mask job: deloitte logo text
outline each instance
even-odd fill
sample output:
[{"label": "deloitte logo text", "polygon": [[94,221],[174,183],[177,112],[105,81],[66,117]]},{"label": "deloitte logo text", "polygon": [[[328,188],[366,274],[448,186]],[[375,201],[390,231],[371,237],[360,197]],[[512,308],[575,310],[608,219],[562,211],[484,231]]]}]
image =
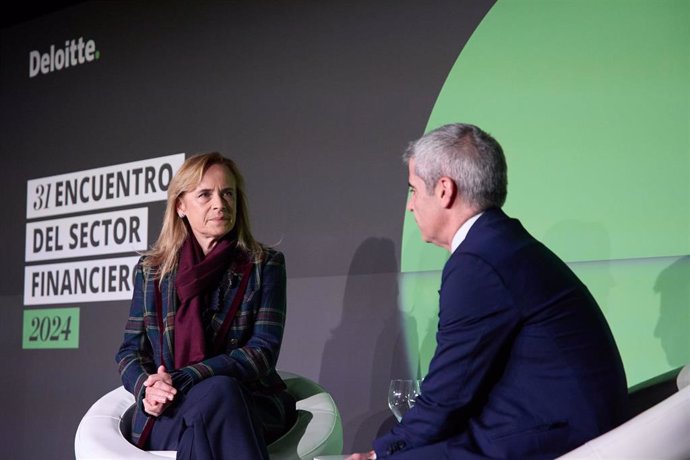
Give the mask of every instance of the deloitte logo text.
[{"label": "deloitte logo text", "polygon": [[79,65],[99,59],[100,54],[96,47],[95,43],[92,39],[84,42],[83,37],[65,41],[64,49],[51,45],[49,51],[43,54],[36,50],[30,51],[29,56],[29,77],[32,78],[39,74],[48,74],[48,73]]}]

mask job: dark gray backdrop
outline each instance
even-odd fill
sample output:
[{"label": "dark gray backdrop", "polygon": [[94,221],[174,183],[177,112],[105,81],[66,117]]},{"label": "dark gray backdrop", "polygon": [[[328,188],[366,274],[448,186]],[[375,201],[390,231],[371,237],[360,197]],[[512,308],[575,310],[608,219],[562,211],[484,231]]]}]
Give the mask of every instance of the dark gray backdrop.
[{"label": "dark gray backdrop", "polygon": [[[257,238],[284,251],[288,265],[288,324],[278,368],[302,374],[322,383],[334,396],[343,416],[346,451],[369,449],[371,439],[391,421],[385,400],[389,378],[408,375],[397,305],[399,259],[407,176],[399,158],[407,142],[423,133],[429,114],[447,74],[470,35],[494,1],[393,1],[267,2],[88,2],[0,31],[0,169],[3,197],[0,351],[3,361],[1,444],[15,459],[72,458],[74,433],[81,416],[98,397],[120,384],[114,360],[129,306],[125,301],[76,304],[82,313],[79,350],[21,350],[27,180],[181,152],[220,151],[236,159],[247,180],[252,221]],[[95,41],[101,57],[96,62],[28,79],[29,53],[81,36]],[[155,238],[163,204],[150,205],[150,242]]]}]

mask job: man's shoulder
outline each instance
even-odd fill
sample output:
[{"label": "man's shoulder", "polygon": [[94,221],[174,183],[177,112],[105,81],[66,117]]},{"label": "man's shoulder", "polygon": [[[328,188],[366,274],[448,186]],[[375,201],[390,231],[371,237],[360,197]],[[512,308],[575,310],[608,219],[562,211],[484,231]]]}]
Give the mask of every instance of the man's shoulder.
[{"label": "man's shoulder", "polygon": [[500,209],[494,208],[485,211],[469,231],[467,236],[456,252],[460,254],[473,254],[478,255],[488,260],[494,260],[498,255],[502,257],[515,251],[522,247],[536,243],[535,239],[529,234],[518,220],[507,215]]}]

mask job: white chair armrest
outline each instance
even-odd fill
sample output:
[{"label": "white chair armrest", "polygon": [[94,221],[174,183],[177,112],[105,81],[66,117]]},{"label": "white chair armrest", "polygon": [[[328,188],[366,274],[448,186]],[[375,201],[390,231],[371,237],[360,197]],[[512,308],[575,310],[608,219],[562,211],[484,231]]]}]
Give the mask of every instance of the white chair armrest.
[{"label": "white chair armrest", "polygon": [[588,442],[559,458],[564,460],[583,459],[654,459],[658,460],[667,459],[690,459],[690,387],[686,387],[658,404],[611,431],[604,434]]}]

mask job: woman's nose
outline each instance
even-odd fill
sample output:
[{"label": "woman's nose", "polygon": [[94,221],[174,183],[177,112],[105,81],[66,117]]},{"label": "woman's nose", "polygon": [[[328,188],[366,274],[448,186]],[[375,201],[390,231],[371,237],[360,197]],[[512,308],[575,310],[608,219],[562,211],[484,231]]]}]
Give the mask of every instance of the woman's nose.
[{"label": "woman's nose", "polygon": [[225,203],[222,198],[220,193],[214,193],[212,196],[211,204],[212,204],[213,209],[218,209],[223,208],[225,207]]}]

